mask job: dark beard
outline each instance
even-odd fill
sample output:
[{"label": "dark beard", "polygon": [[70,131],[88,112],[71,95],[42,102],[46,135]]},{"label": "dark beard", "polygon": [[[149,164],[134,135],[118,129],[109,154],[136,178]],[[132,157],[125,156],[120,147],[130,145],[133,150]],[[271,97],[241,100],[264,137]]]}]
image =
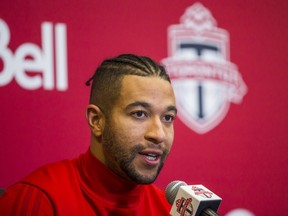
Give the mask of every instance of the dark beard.
[{"label": "dark beard", "polygon": [[[138,153],[145,149],[145,147],[141,145],[136,145],[128,152],[122,147],[126,144],[121,142],[121,141],[115,134],[112,125],[107,122],[106,126],[103,132],[102,142],[103,146],[103,150],[107,153],[107,156],[113,159],[117,163],[108,163],[107,166],[114,172],[118,175],[127,179],[135,183],[140,184],[149,184],[154,182],[159,174],[164,164],[164,162],[167,156],[167,151],[163,152],[159,167],[158,168],[156,173],[152,176],[148,177],[140,174],[136,169],[133,164],[133,162]],[[119,170],[119,169],[127,175],[124,177]]]},{"label": "dark beard", "polygon": [[[134,159],[138,153],[139,152],[144,149],[143,147],[139,146],[135,146],[130,156],[131,157],[123,157],[121,161],[120,159],[120,166],[123,171],[127,174],[132,181],[138,184],[150,184],[154,182],[158,176],[164,164],[164,162],[162,158],[159,166],[154,176],[150,177],[146,177],[138,172],[137,171],[133,166],[133,164],[132,164]],[[127,158],[127,160],[124,159]]]}]

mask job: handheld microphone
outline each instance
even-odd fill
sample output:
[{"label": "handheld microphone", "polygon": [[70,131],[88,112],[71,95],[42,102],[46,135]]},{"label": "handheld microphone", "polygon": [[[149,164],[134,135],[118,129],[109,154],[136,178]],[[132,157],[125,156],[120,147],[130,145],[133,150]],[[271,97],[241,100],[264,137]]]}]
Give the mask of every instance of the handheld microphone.
[{"label": "handheld microphone", "polygon": [[182,181],[173,181],[166,187],[165,194],[166,198],[172,206],[170,211],[170,215],[175,216],[220,216],[217,212],[219,206],[222,200],[221,198],[212,192],[202,185],[188,185]]}]

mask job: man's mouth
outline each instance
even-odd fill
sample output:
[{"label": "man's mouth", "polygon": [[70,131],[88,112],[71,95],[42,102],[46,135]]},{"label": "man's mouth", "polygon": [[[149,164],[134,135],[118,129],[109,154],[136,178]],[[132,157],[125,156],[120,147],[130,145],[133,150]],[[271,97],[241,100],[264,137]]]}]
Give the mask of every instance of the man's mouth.
[{"label": "man's mouth", "polygon": [[159,156],[160,155],[155,154],[151,154],[147,153],[149,154],[144,154],[147,159],[152,161],[156,161]]},{"label": "man's mouth", "polygon": [[141,152],[139,153],[145,161],[147,163],[150,165],[155,165],[159,163],[161,155],[161,153],[147,152]]}]

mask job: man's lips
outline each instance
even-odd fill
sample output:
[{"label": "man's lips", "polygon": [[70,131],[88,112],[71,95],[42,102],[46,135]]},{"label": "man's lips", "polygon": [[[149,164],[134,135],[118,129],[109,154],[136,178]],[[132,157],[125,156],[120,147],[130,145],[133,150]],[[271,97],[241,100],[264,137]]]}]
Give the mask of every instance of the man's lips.
[{"label": "man's lips", "polygon": [[149,150],[145,151],[139,152],[140,155],[145,161],[147,163],[150,165],[156,165],[158,164],[163,153],[161,152],[163,151],[154,150],[150,151]]}]

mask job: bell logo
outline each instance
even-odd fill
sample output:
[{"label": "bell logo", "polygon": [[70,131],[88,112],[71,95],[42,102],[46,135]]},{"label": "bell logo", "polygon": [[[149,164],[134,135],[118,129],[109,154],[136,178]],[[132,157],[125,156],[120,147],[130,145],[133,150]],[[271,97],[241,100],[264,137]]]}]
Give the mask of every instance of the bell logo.
[{"label": "bell logo", "polygon": [[229,35],[227,31],[216,27],[216,22],[209,10],[200,3],[196,3],[188,8],[182,17],[180,25],[171,25],[168,30],[169,50],[169,56],[161,61],[166,67],[171,79],[176,94],[177,106],[180,120],[194,131],[200,134],[206,133],[216,127],[223,119],[226,115],[229,109],[230,103],[240,104],[247,91],[247,87],[244,82],[241,75],[238,70],[237,66],[230,61],[229,52]]},{"label": "bell logo", "polygon": [[[67,60],[66,24],[55,24],[55,46],[53,46],[53,26],[51,23],[47,22],[42,23],[41,27],[42,43],[42,48],[32,43],[25,43],[21,45],[16,49],[14,55],[8,46],[10,41],[10,30],[7,24],[0,18],[0,64],[2,60],[2,70],[0,69],[0,87],[7,85],[15,78],[15,80],[22,88],[29,90],[35,90],[42,87],[46,90],[51,90],[56,89],[59,91],[64,91],[68,89]],[[55,58],[55,67],[54,64],[54,60]],[[55,51],[54,51],[53,47],[55,47]],[[54,58],[54,52],[56,57]]]}]

